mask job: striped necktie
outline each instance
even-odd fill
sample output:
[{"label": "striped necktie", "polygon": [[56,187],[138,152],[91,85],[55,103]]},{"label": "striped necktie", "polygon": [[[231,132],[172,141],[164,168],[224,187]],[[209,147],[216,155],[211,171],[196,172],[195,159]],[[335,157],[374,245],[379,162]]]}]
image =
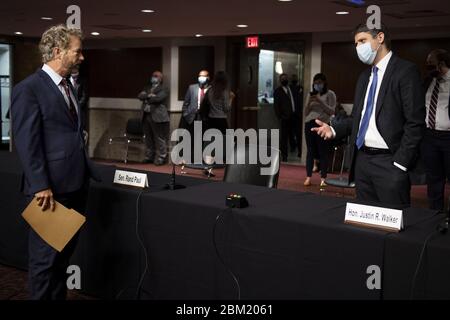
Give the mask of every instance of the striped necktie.
[{"label": "striped necktie", "polygon": [[436,83],[433,89],[432,93],[429,107],[428,112],[428,127],[431,129],[435,129],[436,123],[436,113],[438,104],[439,94],[440,84],[443,80],[440,78],[436,78]]}]

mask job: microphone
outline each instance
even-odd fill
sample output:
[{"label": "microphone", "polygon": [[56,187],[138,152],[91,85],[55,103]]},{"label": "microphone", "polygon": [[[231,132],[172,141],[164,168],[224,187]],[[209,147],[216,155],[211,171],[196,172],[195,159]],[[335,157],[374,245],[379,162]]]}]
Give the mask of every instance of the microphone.
[{"label": "microphone", "polygon": [[170,181],[167,185],[166,183],[165,189],[172,190],[174,190],[183,189],[187,187],[183,185],[176,184],[175,164],[175,163],[172,162],[172,167],[173,165],[172,172]]},{"label": "microphone", "polygon": [[448,231],[449,227],[450,217],[450,198],[449,196],[449,200],[446,212],[446,216],[443,222],[440,223],[438,227],[438,231],[443,234],[444,234]]}]

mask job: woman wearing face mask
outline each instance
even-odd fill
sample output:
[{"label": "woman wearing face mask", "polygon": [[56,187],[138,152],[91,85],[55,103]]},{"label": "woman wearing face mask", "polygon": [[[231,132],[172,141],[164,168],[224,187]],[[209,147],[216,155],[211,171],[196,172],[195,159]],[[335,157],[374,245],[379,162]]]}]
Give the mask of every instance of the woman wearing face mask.
[{"label": "woman wearing face mask", "polygon": [[200,106],[200,113],[203,119],[206,129],[218,129],[223,134],[225,140],[226,129],[228,129],[228,119],[232,106],[233,100],[235,96],[233,92],[230,90],[228,76],[224,71],[218,71],[215,75],[210,88],[207,92]]},{"label": "woman wearing face mask", "polygon": [[315,122],[316,118],[326,123],[329,123],[332,115],[334,114],[336,105],[336,97],[335,93],[327,88],[327,81],[324,74],[319,73],[314,76],[313,81],[313,91],[311,92],[306,105],[305,112],[305,138],[307,146],[307,153],[306,166],[307,176],[303,186],[310,186],[313,171],[314,159],[318,157],[320,164],[321,181],[320,185],[321,187],[325,186],[325,180],[327,176],[328,160],[329,146],[329,142],[320,138],[316,133],[311,131],[312,128],[318,126]]}]

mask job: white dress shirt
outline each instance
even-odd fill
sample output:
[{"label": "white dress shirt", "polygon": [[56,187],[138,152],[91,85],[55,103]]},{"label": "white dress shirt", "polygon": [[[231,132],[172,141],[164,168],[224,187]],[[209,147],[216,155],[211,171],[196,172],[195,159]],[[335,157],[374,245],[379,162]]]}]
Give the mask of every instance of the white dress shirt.
[{"label": "white dress shirt", "polygon": [[[202,88],[200,87],[199,86],[198,93],[198,109],[200,108],[201,102],[201,92]],[[205,96],[203,97],[206,97],[206,93],[209,88],[210,87],[206,87],[205,89],[204,87],[204,94]]]},{"label": "white dress shirt", "polygon": [[[375,92],[374,103],[367,131],[365,136],[365,140],[364,145],[370,147],[381,149],[388,149],[388,146],[379,132],[376,125],[376,106],[377,104],[379,91],[383,80],[383,78],[389,62],[392,56],[392,50],[381,60],[380,60],[376,66],[378,69],[378,78],[376,90]],[[370,77],[370,78],[365,97],[364,102],[360,126],[366,110],[369,93],[373,80],[373,72]]]},{"label": "white dress shirt", "polygon": [[[436,114],[435,128],[432,129],[444,131],[450,131],[450,122],[448,110],[449,106],[450,84],[450,70],[442,78],[440,84]],[[427,128],[428,126],[429,109],[431,100],[432,93],[436,83],[437,79],[435,78],[431,83],[426,94],[426,110],[427,108],[426,120]]]},{"label": "white dress shirt", "polygon": [[[69,99],[69,98],[66,93],[64,88],[61,83],[61,81],[63,77],[54,71],[51,67],[46,64],[44,64],[42,68],[43,71],[47,73],[58,88],[62,94],[66,103],[68,108],[70,108]],[[79,113],[78,108],[78,106],[75,97],[74,97],[72,92],[69,87],[70,100],[71,98],[73,103],[75,107],[76,112]]]},{"label": "white dress shirt", "polygon": [[[380,60],[376,66],[378,68],[377,75],[378,75],[377,84],[374,100],[374,104],[367,131],[365,136],[365,140],[364,145],[368,147],[376,148],[381,149],[387,149],[389,148],[381,135],[378,130],[376,124],[376,106],[377,104],[379,91],[389,62],[393,54],[391,50],[382,60]],[[360,127],[366,108],[369,93],[370,89],[373,79],[373,72],[370,77],[365,96],[362,114],[359,127]],[[407,168],[396,162],[392,162],[396,167],[404,171],[407,171]],[[337,135],[336,134],[333,128],[332,129],[333,136]]]}]

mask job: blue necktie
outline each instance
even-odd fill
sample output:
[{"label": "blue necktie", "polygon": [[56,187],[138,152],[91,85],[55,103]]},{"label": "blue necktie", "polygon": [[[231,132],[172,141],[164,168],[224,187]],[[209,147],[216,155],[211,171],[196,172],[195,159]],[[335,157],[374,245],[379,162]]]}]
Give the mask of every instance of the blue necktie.
[{"label": "blue necktie", "polygon": [[356,143],[357,148],[359,149],[364,145],[365,137],[373,110],[376,91],[378,79],[377,73],[378,69],[375,65],[372,70],[373,77],[372,82],[368,96],[366,109],[360,126],[357,138]]}]

